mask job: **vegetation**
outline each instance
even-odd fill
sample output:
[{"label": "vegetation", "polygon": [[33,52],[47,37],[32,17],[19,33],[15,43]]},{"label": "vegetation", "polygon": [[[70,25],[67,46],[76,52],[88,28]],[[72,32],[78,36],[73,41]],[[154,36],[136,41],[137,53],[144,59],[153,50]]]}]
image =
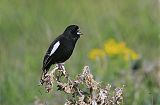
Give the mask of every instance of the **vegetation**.
[{"label": "vegetation", "polygon": [[[115,88],[114,91],[111,91],[111,85],[109,84],[107,84],[107,86],[102,87],[100,83],[94,80],[94,78],[90,71],[90,70],[89,66],[84,66],[82,73],[77,76],[74,80],[71,80],[69,75],[65,69],[64,65],[62,70],[61,68],[60,68],[56,65],[54,69],[49,73],[46,74],[46,79],[45,77],[43,86],[45,87],[46,91],[46,92],[50,92],[52,89],[53,85],[57,85],[58,89],[57,90],[65,92],[68,97],[65,102],[64,105],[103,105],[118,105],[123,104],[123,88]],[[37,105],[42,104],[44,103],[38,100],[37,103]]]},{"label": "vegetation", "polygon": [[[81,73],[81,70],[84,65],[89,65],[96,80],[97,81],[101,81],[104,86],[110,84],[114,87],[121,87],[125,84],[123,104],[126,105],[155,105],[160,103],[160,94],[159,90],[160,86],[160,71],[159,67],[160,53],[160,39],[159,35],[160,31],[160,23],[159,8],[160,2],[157,0],[127,0],[123,1],[113,0],[104,0],[98,1],[94,0],[83,0],[79,1],[73,0],[66,1],[54,0],[0,0],[0,105],[31,105],[36,104],[37,100],[39,100],[48,105],[60,105],[65,103],[67,97],[56,92],[57,87],[53,87],[53,91],[50,93],[45,93],[45,89],[38,85],[40,77],[43,57],[51,41],[64,31],[65,27],[71,24],[76,24],[80,26],[84,35],[79,40],[72,56],[66,63],[65,67],[72,78]],[[125,47],[130,49],[138,55],[136,59],[123,60],[123,56],[118,55],[110,56],[106,53],[104,45],[105,43],[110,41],[111,38],[118,44],[122,42],[125,43]],[[90,59],[89,54],[94,48],[99,48],[102,57],[94,59]]]}]

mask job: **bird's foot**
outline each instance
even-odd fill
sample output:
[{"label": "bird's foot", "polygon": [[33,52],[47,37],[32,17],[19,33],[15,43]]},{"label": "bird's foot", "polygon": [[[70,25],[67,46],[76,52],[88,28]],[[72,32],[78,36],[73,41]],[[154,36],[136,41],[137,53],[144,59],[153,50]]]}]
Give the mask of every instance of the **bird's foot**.
[{"label": "bird's foot", "polygon": [[58,66],[58,68],[62,73],[65,77],[66,74],[66,71],[64,65],[64,63],[60,63],[56,65]]},{"label": "bird's foot", "polygon": [[57,65],[59,70],[65,70],[64,63],[58,63]]},{"label": "bird's foot", "polygon": [[63,73],[61,74],[67,78],[68,76],[68,74],[64,66],[64,63],[58,63],[57,66],[60,71],[61,72]]}]

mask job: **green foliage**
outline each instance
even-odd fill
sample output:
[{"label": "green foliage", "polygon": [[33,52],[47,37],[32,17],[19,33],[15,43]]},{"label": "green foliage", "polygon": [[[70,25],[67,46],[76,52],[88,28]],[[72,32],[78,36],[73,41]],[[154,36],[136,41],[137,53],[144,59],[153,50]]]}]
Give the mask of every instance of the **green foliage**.
[{"label": "green foliage", "polygon": [[[158,36],[160,30],[158,10],[159,2],[156,0],[126,0],[122,1],[114,0],[104,0],[98,1],[94,0],[83,0],[79,1],[71,0],[67,1],[53,0],[1,0],[0,3],[0,86],[0,105],[20,105],[33,104],[36,96],[43,101],[45,101],[49,104],[55,103],[62,104],[64,102],[61,95],[46,94],[41,88],[37,86],[40,76],[43,56],[48,46],[54,38],[64,30],[64,28],[70,24],[79,24],[84,35],[79,41],[71,58],[67,61],[65,66],[70,75],[74,77],[81,72],[81,67],[84,65],[89,65],[93,71],[94,74],[99,81],[107,81],[111,84],[118,85],[126,85],[125,90],[124,104],[142,105],[143,104],[147,105],[160,103],[160,95],[158,92],[159,86],[156,80],[158,75],[156,75],[159,69],[155,68],[151,71],[146,73],[145,70],[148,66],[157,64],[160,51],[159,44],[160,46],[160,41]],[[125,65],[119,60],[111,59],[113,60],[93,61],[89,60],[87,56],[88,52],[93,48],[98,47],[102,47],[102,43],[109,38],[114,38],[120,41],[126,42],[127,46],[142,55],[143,61],[149,62],[149,64],[144,66],[144,68],[134,73],[130,70],[130,65]]]}]

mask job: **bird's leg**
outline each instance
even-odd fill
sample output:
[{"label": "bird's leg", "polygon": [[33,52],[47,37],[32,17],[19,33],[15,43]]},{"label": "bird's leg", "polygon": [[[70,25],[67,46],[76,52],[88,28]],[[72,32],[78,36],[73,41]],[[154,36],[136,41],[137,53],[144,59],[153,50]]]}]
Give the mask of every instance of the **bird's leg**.
[{"label": "bird's leg", "polygon": [[66,79],[67,78],[70,82],[69,75],[66,70],[64,66],[64,63],[61,63],[57,65],[60,67],[57,67],[61,70],[63,77],[64,75]]},{"label": "bird's leg", "polygon": [[64,63],[58,63],[57,66],[58,64],[58,69],[61,70],[65,70],[64,65]]},{"label": "bird's leg", "polygon": [[60,69],[62,73],[65,77],[66,75],[66,71],[64,65],[64,63],[59,63],[58,65],[59,71]]}]

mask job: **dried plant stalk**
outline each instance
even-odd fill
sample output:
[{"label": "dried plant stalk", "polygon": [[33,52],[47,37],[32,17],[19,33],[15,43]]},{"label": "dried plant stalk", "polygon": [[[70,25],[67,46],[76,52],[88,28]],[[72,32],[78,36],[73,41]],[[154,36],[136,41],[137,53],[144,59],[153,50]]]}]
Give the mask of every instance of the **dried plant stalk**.
[{"label": "dried plant stalk", "polygon": [[[64,105],[120,105],[123,101],[123,87],[121,88],[117,88],[113,91],[111,91],[111,85],[109,84],[104,88],[101,87],[99,82],[95,81],[92,75],[88,66],[84,66],[83,71],[82,73],[77,76],[75,80],[71,80],[66,71],[64,67],[63,66],[63,70],[61,70],[56,66],[50,73],[46,74],[46,76],[45,81],[43,85],[48,93],[49,92],[50,92],[52,88],[53,85],[57,85],[58,89],[56,89],[72,95],[72,97],[71,99],[67,99]],[[66,79],[68,81],[66,82],[62,81],[62,77]],[[81,84],[83,87],[83,89],[81,88],[80,87]]]}]

